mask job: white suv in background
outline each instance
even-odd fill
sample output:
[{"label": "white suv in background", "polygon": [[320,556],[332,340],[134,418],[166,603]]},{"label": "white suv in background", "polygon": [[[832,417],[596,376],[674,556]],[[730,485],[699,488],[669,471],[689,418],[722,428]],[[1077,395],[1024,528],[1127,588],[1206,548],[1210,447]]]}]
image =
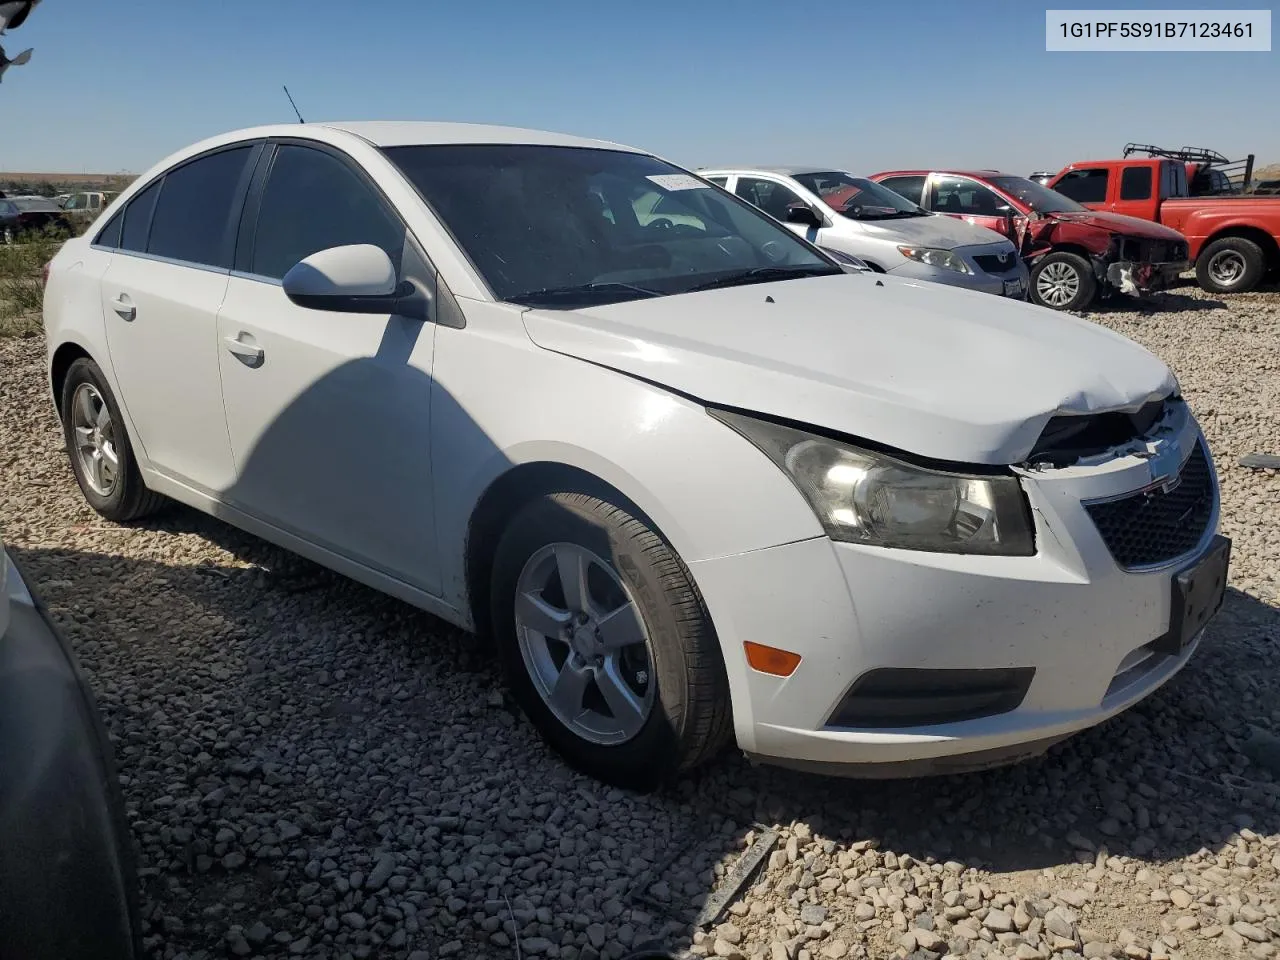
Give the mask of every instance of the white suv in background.
[{"label": "white suv in background", "polygon": [[876,271],[1025,300],[1029,288],[1028,271],[1011,242],[997,232],[948,217],[933,215],[878,183],[843,172],[819,168],[739,167],[699,169],[698,174],[757,206],[818,246],[856,257]]}]

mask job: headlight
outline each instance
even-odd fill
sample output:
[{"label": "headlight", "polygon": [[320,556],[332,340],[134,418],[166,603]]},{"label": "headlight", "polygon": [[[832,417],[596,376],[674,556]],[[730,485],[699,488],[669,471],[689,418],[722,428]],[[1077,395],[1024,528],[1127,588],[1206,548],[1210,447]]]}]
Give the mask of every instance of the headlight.
[{"label": "headlight", "polygon": [[899,252],[909,259],[933,266],[967,274],[973,273],[966,263],[952,251],[948,249],[905,246],[898,246]]},{"label": "headlight", "polygon": [[1003,475],[968,475],[918,466],[904,460],[773,423],[725,411],[713,410],[709,413],[743,435],[774,461],[800,489],[831,539],[888,547],[950,553],[1027,556],[1035,553],[1033,528],[1027,502],[1016,477]]}]

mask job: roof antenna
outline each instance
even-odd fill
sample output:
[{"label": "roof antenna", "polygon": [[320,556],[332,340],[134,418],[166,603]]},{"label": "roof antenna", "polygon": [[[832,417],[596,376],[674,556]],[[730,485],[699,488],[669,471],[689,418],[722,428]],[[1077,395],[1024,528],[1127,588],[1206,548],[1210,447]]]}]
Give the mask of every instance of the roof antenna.
[{"label": "roof antenna", "polygon": [[286,86],[282,86],[294,111],[298,118],[299,123],[305,124],[305,120],[303,118]]}]

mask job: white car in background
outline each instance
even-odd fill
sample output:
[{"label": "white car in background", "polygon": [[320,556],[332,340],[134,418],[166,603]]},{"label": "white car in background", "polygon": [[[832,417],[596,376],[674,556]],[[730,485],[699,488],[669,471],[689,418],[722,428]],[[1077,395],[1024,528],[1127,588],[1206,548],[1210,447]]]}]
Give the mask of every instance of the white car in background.
[{"label": "white car in background", "polygon": [[961,287],[1024,300],[1029,288],[1029,272],[1010,240],[993,230],[930,213],[878,183],[843,172],[819,168],[766,167],[700,168],[698,174],[754,204],[818,246],[852,255],[880,272]]},{"label": "white car in background", "polygon": [[175,498],[492,639],[518,701],[548,741],[577,767],[618,785],[649,788],[712,757],[728,740],[763,761],[876,776],[943,772],[1015,761],[1132,706],[1184,667],[1224,596],[1230,542],[1217,535],[1219,488],[1203,435],[1166,364],[1105,327],[1010,300],[844,267],[752,205],[653,155],[614,144],[534,131],[460,124],[311,122],[228,133],[180,151],[140,177],[84,235],[66,242],[49,267],[44,305],[50,387],[74,473],[89,504],[110,521],[131,521]]}]

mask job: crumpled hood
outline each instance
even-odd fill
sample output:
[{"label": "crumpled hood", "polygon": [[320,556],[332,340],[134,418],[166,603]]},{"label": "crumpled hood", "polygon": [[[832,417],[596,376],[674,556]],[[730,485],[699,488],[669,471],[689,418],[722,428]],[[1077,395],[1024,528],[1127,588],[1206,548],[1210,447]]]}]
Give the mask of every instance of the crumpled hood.
[{"label": "crumpled hood", "polygon": [[921,456],[964,463],[1009,464],[1024,461],[1051,416],[1135,408],[1177,389],[1169,367],[1139,345],[1102,327],[1065,314],[992,295],[883,275],[844,274],[736,287],[567,311],[531,309],[523,313],[528,334],[538,346],[646,379],[711,404],[773,415],[876,441]]},{"label": "crumpled hood", "polygon": [[1042,215],[1048,219],[1091,226],[1111,232],[1152,239],[1177,241],[1186,239],[1178,231],[1161,224],[1131,216],[1102,211],[1089,211],[1078,213],[1052,213]]},{"label": "crumpled hood", "polygon": [[901,243],[950,249],[959,247],[998,244],[1012,245],[1011,241],[996,231],[947,216],[934,214],[928,216],[878,221],[874,220],[855,220],[841,217],[842,221],[856,224],[869,237],[882,237]]}]

